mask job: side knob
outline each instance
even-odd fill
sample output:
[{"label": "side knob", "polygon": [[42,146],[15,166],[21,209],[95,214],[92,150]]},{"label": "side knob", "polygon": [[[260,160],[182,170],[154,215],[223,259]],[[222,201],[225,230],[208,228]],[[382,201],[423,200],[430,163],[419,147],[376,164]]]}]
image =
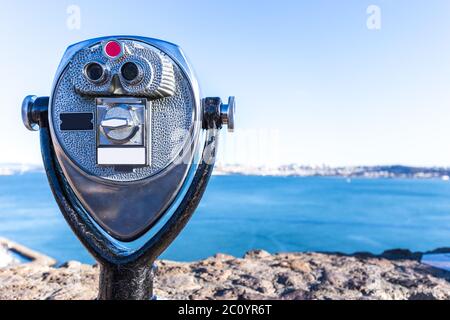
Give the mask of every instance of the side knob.
[{"label": "side knob", "polygon": [[32,131],[36,131],[40,128],[38,128],[38,124],[33,120],[32,113],[33,108],[35,100],[37,99],[37,96],[32,95],[28,95],[30,96],[25,97],[22,103],[21,111],[22,119],[24,125],[28,130]]},{"label": "side knob", "polygon": [[235,126],[235,97],[231,96],[228,100],[228,104],[223,104],[220,98],[216,97],[209,97],[202,100],[203,110],[203,129],[221,129],[223,125],[227,125],[228,131],[233,133]]},{"label": "side knob", "polygon": [[232,96],[228,98],[228,104],[221,104],[220,109],[220,115],[222,124],[226,124],[227,126],[228,132],[233,132],[235,127],[235,122],[234,118],[235,114],[235,98],[236,97]]},{"label": "side knob", "polygon": [[33,131],[39,131],[39,126],[44,118],[47,114],[49,101],[49,97],[38,97],[34,95],[30,95],[25,97],[22,103],[21,111],[22,119],[24,125],[28,130]]}]

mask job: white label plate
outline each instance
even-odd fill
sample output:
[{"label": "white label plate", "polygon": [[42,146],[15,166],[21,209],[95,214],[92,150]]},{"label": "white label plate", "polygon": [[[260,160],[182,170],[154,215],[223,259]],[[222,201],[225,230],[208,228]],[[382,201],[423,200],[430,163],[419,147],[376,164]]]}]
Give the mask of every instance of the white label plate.
[{"label": "white label plate", "polygon": [[97,148],[97,163],[100,165],[147,165],[146,156],[146,148],[123,148],[112,147],[108,148]]}]

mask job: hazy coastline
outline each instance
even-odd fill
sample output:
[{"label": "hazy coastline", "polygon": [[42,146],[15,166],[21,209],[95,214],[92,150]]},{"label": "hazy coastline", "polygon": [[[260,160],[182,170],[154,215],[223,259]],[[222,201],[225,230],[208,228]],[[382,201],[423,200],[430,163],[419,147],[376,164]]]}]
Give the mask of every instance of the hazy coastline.
[{"label": "hazy coastline", "polygon": [[[275,167],[253,166],[248,166],[237,164],[216,164],[213,175],[237,175],[260,176],[277,176],[281,177],[285,176],[294,177],[333,177],[356,178],[388,178],[411,179],[441,179],[445,181],[450,181],[450,167],[419,167],[398,165],[360,166],[350,166],[334,167],[325,165],[319,166],[314,166],[295,164],[282,165]],[[36,164],[0,164],[0,176],[5,176],[36,172],[44,172],[44,168],[40,165]]]}]

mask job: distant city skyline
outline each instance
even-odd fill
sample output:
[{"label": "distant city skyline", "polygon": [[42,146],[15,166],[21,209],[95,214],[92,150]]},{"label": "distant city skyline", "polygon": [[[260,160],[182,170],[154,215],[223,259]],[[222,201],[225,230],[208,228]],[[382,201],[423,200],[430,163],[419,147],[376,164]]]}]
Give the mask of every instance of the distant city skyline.
[{"label": "distant city skyline", "polygon": [[345,166],[372,165],[450,166],[450,2],[446,0],[424,1],[390,0],[244,1],[215,2],[206,0],[180,1],[57,1],[19,1],[3,3],[0,15],[0,35],[6,44],[0,52],[0,68],[3,72],[0,82],[2,120],[0,146],[0,163],[40,163],[39,134],[26,131],[20,120],[20,103],[27,94],[49,95],[57,66],[67,46],[86,39],[105,35],[130,34],[159,38],[179,44],[189,57],[200,80],[203,96],[237,96],[236,134],[222,136],[219,157],[220,163],[275,166],[286,164]]}]

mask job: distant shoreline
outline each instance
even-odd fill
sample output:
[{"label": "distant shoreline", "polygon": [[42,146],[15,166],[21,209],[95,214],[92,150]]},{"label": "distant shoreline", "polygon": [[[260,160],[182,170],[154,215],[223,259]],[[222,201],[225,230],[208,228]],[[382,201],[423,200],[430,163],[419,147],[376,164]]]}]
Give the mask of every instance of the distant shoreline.
[{"label": "distant shoreline", "polygon": [[[397,165],[381,166],[349,166],[345,167],[317,166],[309,166],[293,164],[276,167],[252,167],[240,165],[225,165],[217,164],[212,175],[219,176],[231,175],[250,176],[285,177],[339,177],[349,179],[359,178],[376,179],[380,178],[397,179],[437,179],[446,181],[450,181],[450,167],[417,167]],[[8,164],[4,165],[0,165],[0,176],[10,176],[23,174],[44,172],[44,168],[39,165]]]},{"label": "distant shoreline", "polygon": [[[279,177],[330,177],[350,179],[364,178],[365,179],[378,179],[382,178],[389,179],[437,179],[445,181],[450,181],[450,168],[444,167],[414,167],[397,165],[387,166],[360,166],[340,167],[318,166],[306,166],[293,164],[276,167],[252,167],[240,165],[223,165],[217,164],[212,175],[219,176],[235,175],[244,176]],[[12,164],[10,165],[0,165],[0,176],[10,176],[23,174],[44,172],[44,167],[37,165],[30,165]]]},{"label": "distant shoreline", "polygon": [[314,166],[287,165],[274,168],[256,167],[246,167],[238,165],[227,165],[223,166],[219,165],[215,168],[214,175],[230,175],[286,177],[340,177],[349,179],[356,178],[364,178],[375,179],[380,178],[403,179],[438,179],[446,181],[450,181],[450,168],[442,167],[415,167],[395,165],[389,166],[364,166],[344,167]]}]

